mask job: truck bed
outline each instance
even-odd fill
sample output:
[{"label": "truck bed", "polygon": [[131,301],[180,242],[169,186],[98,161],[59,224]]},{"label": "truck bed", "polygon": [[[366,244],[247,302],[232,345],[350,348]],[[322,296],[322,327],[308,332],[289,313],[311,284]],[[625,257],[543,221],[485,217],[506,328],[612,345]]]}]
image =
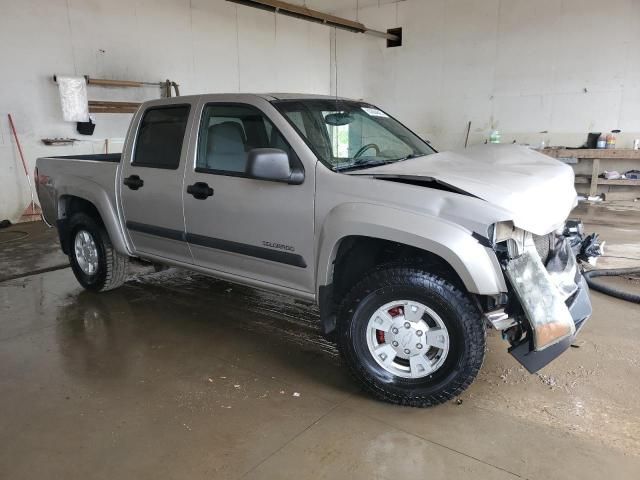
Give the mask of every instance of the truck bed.
[{"label": "truck bed", "polygon": [[59,208],[58,201],[66,195],[79,195],[91,202],[100,210],[107,209],[115,211],[116,194],[115,190],[116,178],[121,157],[120,152],[112,154],[81,154],[77,155],[44,157],[38,158],[36,163],[37,171],[36,187],[44,218],[50,225],[55,223],[58,216]]}]

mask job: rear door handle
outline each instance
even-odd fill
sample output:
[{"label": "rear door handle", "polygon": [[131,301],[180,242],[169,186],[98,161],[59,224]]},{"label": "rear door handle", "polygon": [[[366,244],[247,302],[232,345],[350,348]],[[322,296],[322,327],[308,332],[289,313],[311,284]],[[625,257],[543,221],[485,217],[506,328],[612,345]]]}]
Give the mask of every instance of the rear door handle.
[{"label": "rear door handle", "polygon": [[133,190],[137,190],[143,186],[144,185],[144,181],[137,175],[131,175],[123,180],[123,184],[127,186],[131,189]]},{"label": "rear door handle", "polygon": [[206,183],[202,182],[197,182],[187,187],[187,193],[192,195],[195,199],[204,200],[214,194],[214,190]]}]

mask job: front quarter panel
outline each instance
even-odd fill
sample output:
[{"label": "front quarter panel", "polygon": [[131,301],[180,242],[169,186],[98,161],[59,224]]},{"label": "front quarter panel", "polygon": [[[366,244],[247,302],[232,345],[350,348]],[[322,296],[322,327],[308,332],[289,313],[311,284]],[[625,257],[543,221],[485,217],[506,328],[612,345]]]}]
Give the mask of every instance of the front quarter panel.
[{"label": "front quarter panel", "polygon": [[483,246],[472,236],[472,232],[460,226],[442,219],[382,205],[355,202],[339,204],[327,214],[319,233],[318,286],[332,284],[332,266],[341,240],[348,236],[357,235],[383,239],[401,243],[432,252],[447,261],[460,277],[469,292],[486,295],[497,294],[507,290],[503,275],[494,253],[491,249]]}]

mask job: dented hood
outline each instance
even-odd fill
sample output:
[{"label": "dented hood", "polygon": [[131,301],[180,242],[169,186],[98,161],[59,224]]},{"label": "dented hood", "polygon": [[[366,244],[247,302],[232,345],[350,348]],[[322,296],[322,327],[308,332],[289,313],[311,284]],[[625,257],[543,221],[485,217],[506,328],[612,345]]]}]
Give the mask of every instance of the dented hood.
[{"label": "dented hood", "polygon": [[575,205],[576,199],[573,170],[570,166],[528,148],[514,145],[481,145],[462,150],[444,152],[352,172],[358,175],[369,175],[382,179],[386,178],[434,181],[452,187],[456,190],[470,194],[511,213],[513,222],[515,226],[539,235],[543,235],[562,225]]}]

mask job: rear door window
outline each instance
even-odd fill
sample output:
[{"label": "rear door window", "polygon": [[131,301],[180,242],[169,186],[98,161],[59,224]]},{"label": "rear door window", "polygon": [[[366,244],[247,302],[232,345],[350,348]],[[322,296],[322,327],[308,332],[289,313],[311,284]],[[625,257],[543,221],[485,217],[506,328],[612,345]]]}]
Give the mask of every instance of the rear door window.
[{"label": "rear door window", "polygon": [[178,169],[190,108],[189,104],[154,108],[148,109],[144,114],[139,128],[132,165],[142,167],[169,169]]}]

